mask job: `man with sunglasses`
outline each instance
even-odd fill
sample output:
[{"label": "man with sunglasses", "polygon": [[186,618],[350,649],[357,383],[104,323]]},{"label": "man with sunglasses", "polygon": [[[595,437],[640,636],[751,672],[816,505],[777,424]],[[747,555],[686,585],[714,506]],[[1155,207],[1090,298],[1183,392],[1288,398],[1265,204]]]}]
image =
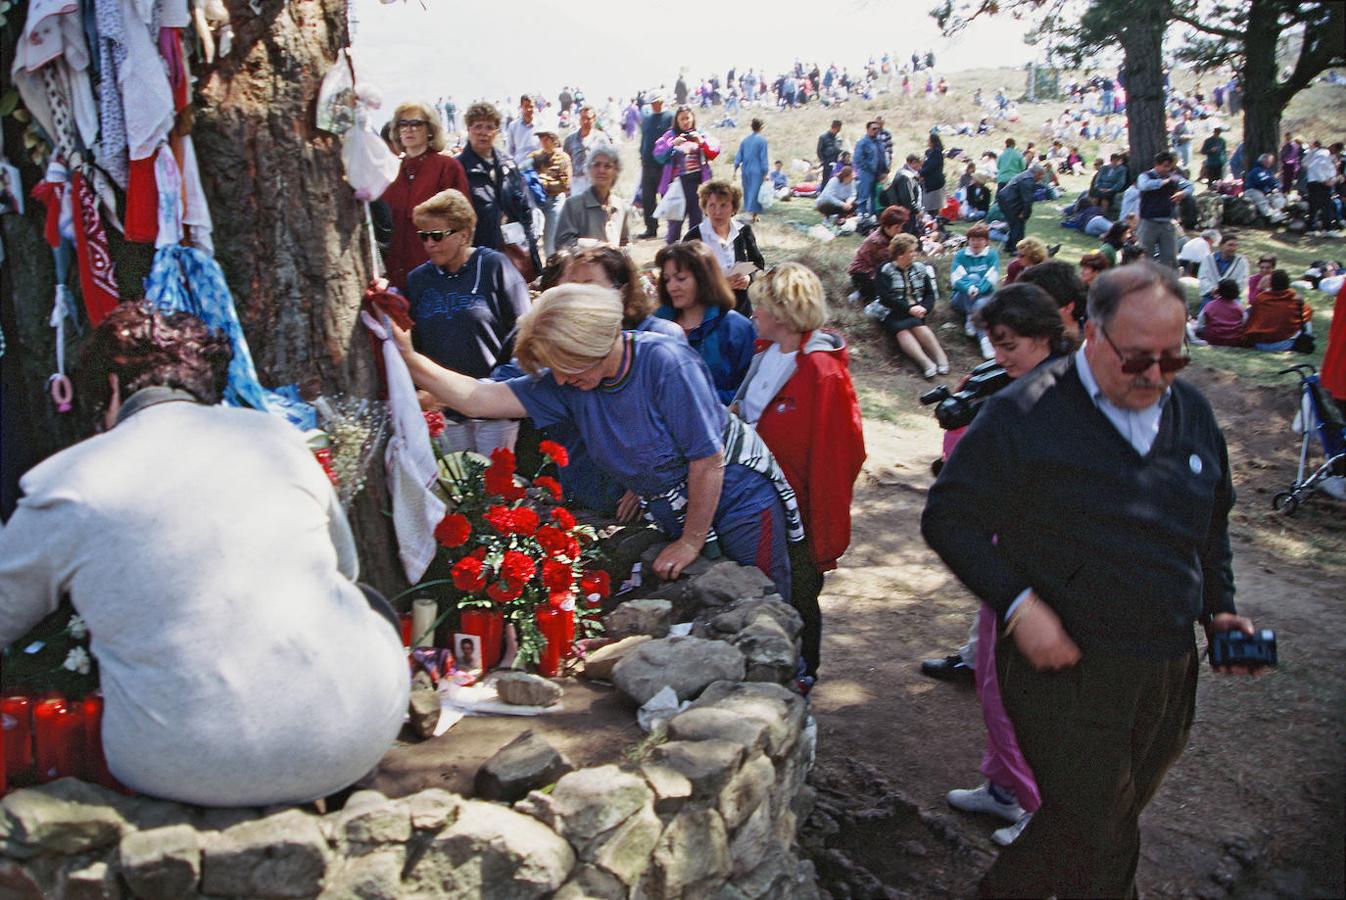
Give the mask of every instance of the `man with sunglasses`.
[{"label": "man with sunglasses", "polygon": [[1091,286],[1084,345],[1078,352],[1041,366],[989,400],[944,467],[930,494],[921,525],[927,541],[970,590],[999,613],[996,655],[999,690],[1043,803],[1018,840],[1002,852],[979,886],[987,896],[1132,896],[1140,849],[1138,818],[1185,745],[1194,715],[1197,663],[1193,625],[1200,620],[1209,633],[1236,629],[1252,634],[1252,622],[1236,614],[1227,518],[1234,499],[1225,442],[1206,399],[1175,376],[1186,364],[1184,298],[1174,272],[1144,260],[1099,274]]}]

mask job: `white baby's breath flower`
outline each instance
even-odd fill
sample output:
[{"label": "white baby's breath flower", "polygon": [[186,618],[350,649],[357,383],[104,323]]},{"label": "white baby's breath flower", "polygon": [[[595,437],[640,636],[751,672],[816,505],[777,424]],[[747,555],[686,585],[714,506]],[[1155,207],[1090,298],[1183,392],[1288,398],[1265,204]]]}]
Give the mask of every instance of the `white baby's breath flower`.
[{"label": "white baby's breath flower", "polygon": [[85,638],[88,634],[88,628],[87,623],[78,614],[72,616],[67,624],[66,629],[72,638],[79,640]]},{"label": "white baby's breath flower", "polygon": [[91,667],[91,656],[83,647],[75,647],[69,651],[63,663],[63,668],[82,675],[89,674]]}]

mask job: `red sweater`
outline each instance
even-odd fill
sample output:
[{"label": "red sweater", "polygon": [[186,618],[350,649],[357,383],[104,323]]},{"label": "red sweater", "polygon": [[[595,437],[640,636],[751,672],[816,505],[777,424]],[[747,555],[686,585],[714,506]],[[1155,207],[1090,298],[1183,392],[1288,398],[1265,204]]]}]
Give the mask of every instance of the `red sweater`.
[{"label": "red sweater", "polygon": [[1292,338],[1301,330],[1303,323],[1309,321],[1312,311],[1293,289],[1278,291],[1266,288],[1250,302],[1249,313],[1244,332],[1244,338],[1249,345],[1260,343],[1274,343]]},{"label": "red sweater", "polygon": [[1336,295],[1335,306],[1326,349],[1321,368],[1321,383],[1335,399],[1346,402],[1346,283]]},{"label": "red sweater", "polygon": [[[850,509],[854,484],[865,458],[861,411],[848,371],[848,352],[840,335],[822,331],[805,334],[795,371],[764,410],[755,428],[774,454],[798,500],[812,558],[822,572],[832,569],[849,544],[851,527]],[[758,341],[759,352],[769,347],[768,342]]]},{"label": "red sweater", "polygon": [[393,233],[386,259],[388,280],[396,289],[405,290],[407,273],[427,261],[428,257],[412,220],[412,212],[416,206],[448,188],[459,190],[470,203],[471,192],[464,169],[456,159],[445,154],[428,151],[417,158],[403,157],[398,176],[380,198],[389,206],[393,225]]}]

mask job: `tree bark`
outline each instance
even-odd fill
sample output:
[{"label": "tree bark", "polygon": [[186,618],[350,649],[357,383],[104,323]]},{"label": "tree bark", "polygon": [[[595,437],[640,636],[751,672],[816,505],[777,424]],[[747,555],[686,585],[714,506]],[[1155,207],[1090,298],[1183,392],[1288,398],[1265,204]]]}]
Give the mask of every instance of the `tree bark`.
[{"label": "tree bark", "polygon": [[1132,178],[1151,167],[1155,154],[1168,147],[1164,96],[1162,47],[1166,18],[1155,8],[1157,3],[1136,3],[1136,17],[1120,29],[1118,36],[1123,47],[1127,76],[1126,95],[1129,142],[1129,168]]},{"label": "tree bark", "polygon": [[[314,127],[315,102],[321,80],[346,42],[346,0],[261,0],[262,13],[254,15],[247,0],[226,0],[235,32],[232,53],[209,66],[196,64],[193,139],[213,220],[216,255],[229,284],[263,385],[284,385],[317,376],[325,393],[336,391],[363,397],[379,397],[382,388],[368,338],[357,318],[361,299],[371,273],[362,209],[343,180],[339,139]],[[9,252],[3,297],[13,304],[23,400],[28,406],[45,410],[38,385],[53,364],[50,331],[46,324],[52,297],[51,255],[41,243],[41,216],[32,208],[22,221],[5,216],[4,232]],[[362,555],[362,579],[390,592],[404,585],[389,520],[383,512],[389,506],[380,456],[350,514]],[[112,241],[123,299],[136,298],[150,258],[145,246]],[[41,456],[69,443],[75,436],[45,413],[32,431]],[[27,189],[41,175],[30,165],[24,178]]]},{"label": "tree bark", "polygon": [[1278,79],[1277,49],[1280,34],[1279,13],[1276,3],[1269,0],[1251,0],[1244,46],[1244,60],[1241,81],[1244,92],[1244,117],[1243,130],[1244,158],[1249,168],[1262,153],[1277,153],[1279,146],[1280,117],[1294,92],[1286,92]]}]

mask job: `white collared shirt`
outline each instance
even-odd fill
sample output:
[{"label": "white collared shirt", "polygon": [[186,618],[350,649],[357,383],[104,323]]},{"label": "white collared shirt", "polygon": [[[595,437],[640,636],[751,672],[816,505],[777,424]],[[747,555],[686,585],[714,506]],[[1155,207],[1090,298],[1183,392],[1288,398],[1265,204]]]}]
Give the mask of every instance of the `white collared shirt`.
[{"label": "white collared shirt", "polygon": [[1165,390],[1158,401],[1148,407],[1136,410],[1126,409],[1116,406],[1107,399],[1096,381],[1082,346],[1076,353],[1075,362],[1080,379],[1086,391],[1097,407],[1122,436],[1126,439],[1142,457],[1148,454],[1157,436],[1162,419],[1163,407],[1169,395],[1169,390]]},{"label": "white collared shirt", "polygon": [[741,223],[731,218],[728,238],[723,239],[716,233],[709,219],[705,217],[699,227],[703,242],[713,251],[721,265],[722,271],[727,273],[735,264],[734,243],[741,229]]}]

